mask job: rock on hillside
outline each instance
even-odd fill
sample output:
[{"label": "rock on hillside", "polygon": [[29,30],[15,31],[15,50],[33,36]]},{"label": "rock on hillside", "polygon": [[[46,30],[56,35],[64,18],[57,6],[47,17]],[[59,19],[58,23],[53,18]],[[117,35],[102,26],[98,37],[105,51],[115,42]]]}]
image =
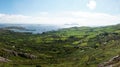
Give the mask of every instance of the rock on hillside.
[{"label": "rock on hillside", "polygon": [[5,58],[1,57],[0,57],[0,62],[8,62],[11,61]]},{"label": "rock on hillside", "polygon": [[97,66],[100,67],[114,67],[115,65],[116,64],[120,62],[120,55],[118,55],[114,57],[108,61],[103,63]]},{"label": "rock on hillside", "polygon": [[18,56],[31,59],[36,59],[37,57],[37,56],[29,53],[17,52],[12,50],[4,49],[3,48],[4,51],[11,54],[15,56]]}]

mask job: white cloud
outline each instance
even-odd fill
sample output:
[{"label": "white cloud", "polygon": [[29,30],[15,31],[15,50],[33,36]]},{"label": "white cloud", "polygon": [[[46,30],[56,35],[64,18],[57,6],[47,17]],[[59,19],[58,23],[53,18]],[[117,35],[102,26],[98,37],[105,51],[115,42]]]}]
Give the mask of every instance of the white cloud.
[{"label": "white cloud", "polygon": [[29,16],[19,15],[12,15],[4,14],[0,14],[0,22],[3,23],[14,23],[27,22],[30,17]]},{"label": "white cloud", "polygon": [[87,2],[87,7],[92,10],[96,8],[96,1],[94,0],[89,0],[88,4]]},{"label": "white cloud", "polygon": [[120,15],[118,15],[116,16],[104,13],[93,13],[89,12],[73,11],[64,11],[66,12],[53,13],[49,13],[45,14],[45,16],[42,15],[38,16],[33,16],[35,17],[31,16],[17,15],[16,15],[0,14],[0,23],[11,23],[26,24],[70,24],[75,23],[80,25],[81,26],[94,26],[109,25],[116,24],[120,23]]}]

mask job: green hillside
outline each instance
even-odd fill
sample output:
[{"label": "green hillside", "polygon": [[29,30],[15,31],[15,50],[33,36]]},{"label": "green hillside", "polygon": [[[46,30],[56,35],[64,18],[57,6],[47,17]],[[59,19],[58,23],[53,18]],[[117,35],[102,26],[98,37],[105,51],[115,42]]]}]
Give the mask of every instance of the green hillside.
[{"label": "green hillside", "polygon": [[[103,64],[102,63],[107,61],[115,56],[119,55],[120,53],[120,25],[118,24],[119,25],[114,25],[102,27],[76,27],[61,29],[57,31],[43,32],[42,34],[38,34],[24,33],[15,32],[5,29],[1,28],[0,31],[0,57],[1,57],[7,60],[1,60],[0,58],[0,67],[98,67],[99,64]],[[118,67],[116,66],[119,65],[119,62],[117,62],[118,64],[114,67]]]}]

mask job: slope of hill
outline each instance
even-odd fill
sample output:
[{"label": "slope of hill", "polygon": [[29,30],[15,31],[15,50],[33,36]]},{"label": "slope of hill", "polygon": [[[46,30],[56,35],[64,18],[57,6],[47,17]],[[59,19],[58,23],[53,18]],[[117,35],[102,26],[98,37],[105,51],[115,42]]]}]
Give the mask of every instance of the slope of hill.
[{"label": "slope of hill", "polygon": [[[17,66],[18,67],[96,67],[114,57],[120,54],[120,26],[119,24],[117,25],[108,26],[102,27],[76,27],[61,29],[57,31],[44,32],[41,34],[24,33],[16,32],[8,30],[1,28],[0,31],[0,48],[1,46],[0,53],[0,57],[4,58],[11,61],[6,61],[6,63],[4,63],[0,62],[0,66],[9,67]],[[120,63],[119,61],[114,64]]]}]

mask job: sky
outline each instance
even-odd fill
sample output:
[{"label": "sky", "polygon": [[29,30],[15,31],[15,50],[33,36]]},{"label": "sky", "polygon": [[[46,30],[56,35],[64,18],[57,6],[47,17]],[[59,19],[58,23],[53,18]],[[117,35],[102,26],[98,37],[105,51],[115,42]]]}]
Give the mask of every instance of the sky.
[{"label": "sky", "polygon": [[82,26],[97,26],[106,25],[119,24],[120,22],[120,0],[0,0],[0,23],[4,23],[19,24],[78,24]]}]

